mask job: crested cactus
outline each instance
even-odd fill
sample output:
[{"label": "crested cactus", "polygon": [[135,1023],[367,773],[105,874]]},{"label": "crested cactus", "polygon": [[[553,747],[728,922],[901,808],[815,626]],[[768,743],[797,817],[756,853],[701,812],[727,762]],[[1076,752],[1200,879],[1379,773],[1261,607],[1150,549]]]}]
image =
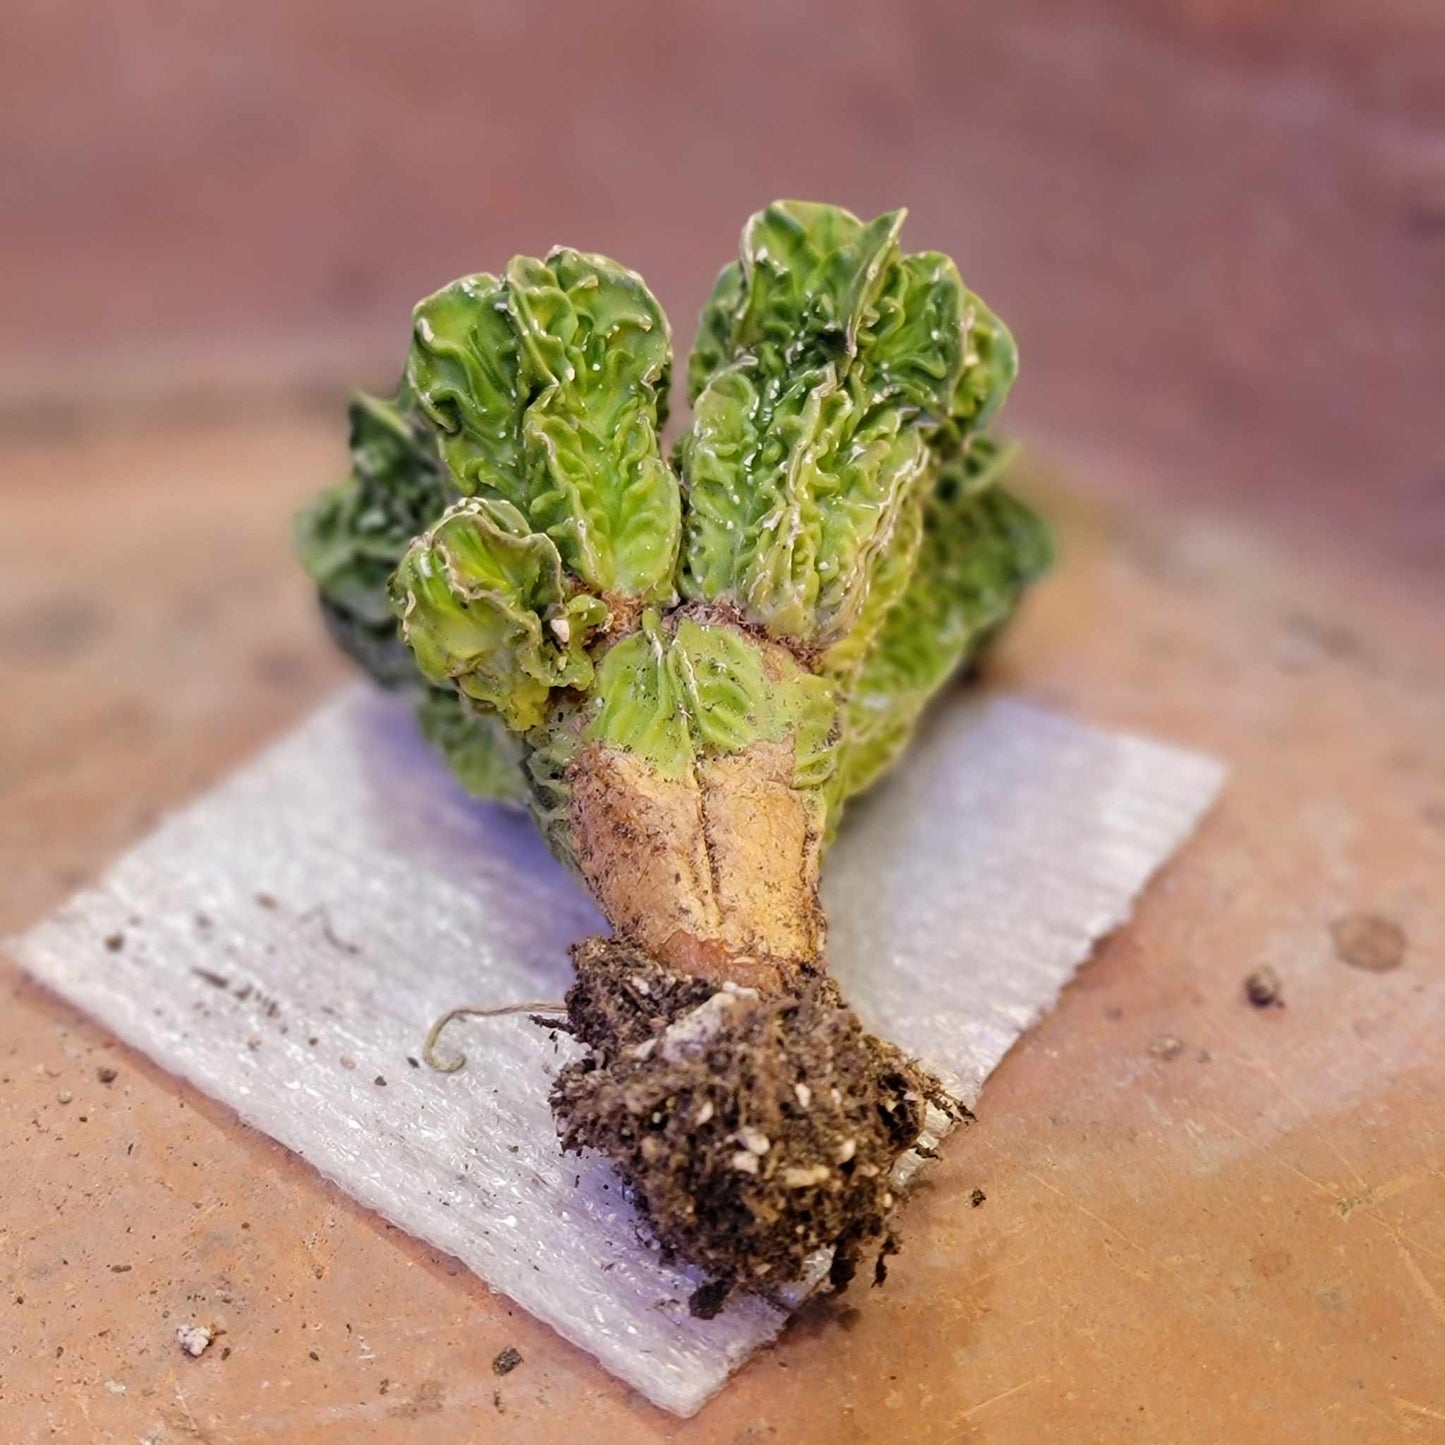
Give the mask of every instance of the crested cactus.
[{"label": "crested cactus", "polygon": [[[661,1238],[727,1283],[787,1277],[820,1245],[846,1260],[887,1227],[892,1159],[916,1137],[922,1072],[861,1032],[826,978],[817,873],[849,797],[872,784],[902,752],[927,701],[994,635],[1050,554],[1043,524],[998,481],[1007,456],[982,434],[1017,371],[1012,337],[939,253],[903,254],[900,211],[865,224],[839,208],[783,201],[755,215],[705,307],[686,375],[693,416],[669,462],[660,445],[672,358],[667,320],[639,276],[605,259],[565,249],[456,282],[417,305],[406,375],[394,402],[358,401],[352,409],[353,475],[303,516],[297,539],[336,639],[384,684],[415,689],[424,726],[474,793],[530,806],[554,851],[587,882],[617,936],[580,950],[570,1025],[593,1053],[563,1074],[554,1100],[566,1145],[605,1148],[632,1181]],[[789,1029],[805,1016],[813,1039],[834,1028],[861,1062],[834,1096],[903,1121],[875,1159],[818,1155],[819,1116],[790,1133],[774,1096],[815,1097]],[[678,1067],[742,1070],[699,1115],[719,1122],[719,1170],[686,1171],[660,1142],[679,1105]],[[653,972],[678,1010],[652,1009],[653,1043],[623,1047],[621,1012],[597,1001]],[[779,1039],[776,1070],[737,1063],[738,1017],[752,1039]],[[759,1152],[750,1120],[764,1116],[784,1135]],[[660,1129],[639,1124],[639,1099]],[[694,1043],[669,1050],[678,1028]]]}]

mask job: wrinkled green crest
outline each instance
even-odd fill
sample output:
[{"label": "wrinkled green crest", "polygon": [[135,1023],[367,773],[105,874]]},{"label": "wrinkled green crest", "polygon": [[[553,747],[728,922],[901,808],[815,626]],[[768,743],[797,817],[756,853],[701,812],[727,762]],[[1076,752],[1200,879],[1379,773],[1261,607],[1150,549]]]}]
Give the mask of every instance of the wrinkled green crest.
[{"label": "wrinkled green crest", "polygon": [[399,686],[414,677],[414,668],[404,645],[400,642],[387,596],[387,581],[414,537],[438,518],[457,493],[439,458],[434,435],[412,408],[405,387],[394,403],[360,395],[350,404],[352,471],[347,480],[325,492],[296,519],[296,544],[303,565],[317,585],[326,619],[337,642],[386,686]]},{"label": "wrinkled green crest", "polygon": [[844,740],[834,788],[839,801],[868,787],[903,752],[925,705],[942,685],[985,646],[1014,608],[1024,588],[1047,568],[1053,556],[1048,530],[1032,510],[995,483],[1008,458],[984,438],[976,438],[966,456],[946,466],[924,508],[920,551],[910,576],[852,680],[847,702]]},{"label": "wrinkled green crest", "polygon": [[686,375],[693,415],[669,465],[659,447],[672,361],[668,321],[639,276],[604,258],[562,248],[456,281],[417,305],[405,378],[394,402],[359,399],[352,409],[353,474],[299,519],[298,546],[338,641],[386,685],[415,687],[424,728],[473,793],[513,801],[525,795],[556,852],[569,856],[568,764],[586,741],[630,750],[663,775],[682,778],[702,759],[764,742],[793,742],[796,786],[816,794],[835,828],[844,800],[876,779],[902,751],[927,700],[995,634],[1048,556],[1048,534],[1036,516],[998,483],[1007,456],[979,433],[1000,407],[1018,370],[1013,338],[940,253],[901,251],[901,210],[865,223],[838,207],[782,201],[753,216],[703,311]]},{"label": "wrinkled green crest", "polygon": [[639,277],[603,258],[558,248],[545,261],[516,257],[500,279],[485,274],[463,278],[417,305],[407,378],[437,434],[441,454],[461,492],[510,503],[535,531],[551,539],[568,570],[591,590],[663,602],[671,597],[680,529],[680,491],[660,453],[657,432],[671,367],[670,333],[665,316]]},{"label": "wrinkled green crest", "polygon": [[641,628],[609,649],[597,672],[595,709],[583,732],[584,738],[627,749],[646,759],[663,777],[683,777],[701,755],[739,753],[756,742],[795,741],[795,779],[799,787],[815,787],[831,776],[837,760],[830,744],[837,706],[832,682],[795,663],[769,669],[759,648],[743,633],[731,627],[708,625],[683,613],[673,628],[665,628],[654,611],[643,616]]},{"label": "wrinkled green crest", "polygon": [[498,716],[474,709],[458,692],[433,688],[423,692],[418,708],[418,718],[425,737],[442,755],[466,790],[474,796],[521,807],[528,801],[522,766],[523,751],[520,740]]},{"label": "wrinkled green crest", "polygon": [[1017,368],[1011,338],[977,298],[965,290],[951,261],[938,253],[902,254],[897,241],[904,213],[892,212],[866,225],[839,208],[787,202],[757,214],[745,229],[740,260],[721,274],[704,313],[688,375],[695,419],[678,452],[688,493],[681,591],[697,599],[729,598],[770,635],[827,646],[847,638],[866,609],[875,576],[913,524],[907,515],[928,486],[942,435],[958,447],[968,426],[1000,404]]},{"label": "wrinkled green crest", "polygon": [[391,593],[404,638],[424,676],[432,683],[453,683],[461,694],[490,707],[514,730],[524,731],[542,722],[551,689],[587,687],[594,670],[584,644],[607,619],[607,607],[598,599],[582,592],[567,597],[559,549],[548,536],[530,531],[521,513],[510,503],[473,497],[450,508],[437,525],[412,545],[392,578]]}]

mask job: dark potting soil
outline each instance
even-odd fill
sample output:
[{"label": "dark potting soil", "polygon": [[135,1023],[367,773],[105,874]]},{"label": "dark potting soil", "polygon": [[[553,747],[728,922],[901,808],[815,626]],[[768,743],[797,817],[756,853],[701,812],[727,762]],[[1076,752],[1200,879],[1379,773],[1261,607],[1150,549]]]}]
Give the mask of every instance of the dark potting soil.
[{"label": "dark potting soil", "polygon": [[767,1288],[795,1280],[819,1248],[834,1249],[830,1278],[835,1288],[845,1288],[863,1258],[895,1249],[889,1227],[897,1203],[889,1180],[895,1163],[919,1139],[927,1101],[949,1105],[940,1083],[895,1047],[867,1033],[826,974],[803,979],[795,994],[763,995],[674,973],[626,942],[592,938],[574,948],[577,981],[567,994],[567,1027],[591,1052],[559,1073],[551,1098],[565,1150],[595,1149],[609,1157],[631,1188],[664,1249],[705,1269],[711,1278],[693,1297],[693,1311],[705,1317],[718,1312],[732,1286]]}]

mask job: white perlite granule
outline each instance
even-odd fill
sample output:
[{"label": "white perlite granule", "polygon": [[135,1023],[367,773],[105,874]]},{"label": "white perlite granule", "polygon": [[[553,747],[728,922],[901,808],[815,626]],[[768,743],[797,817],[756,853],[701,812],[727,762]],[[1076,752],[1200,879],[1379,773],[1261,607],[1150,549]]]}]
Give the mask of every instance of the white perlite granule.
[{"label": "white perlite granule", "polygon": [[210,1326],[193,1324],[177,1328],[176,1336],[177,1343],[185,1354],[193,1358],[200,1357],[214,1340],[214,1331]]},{"label": "white perlite granule", "polygon": [[[31,972],[135,1046],[298,1153],[355,1198],[465,1264],[666,1410],[690,1415],[787,1319],[784,1310],[744,1295],[708,1322],[689,1317],[685,1302],[701,1277],[660,1263],[605,1162],[560,1155],[546,1097],[552,1076],[575,1046],[517,1017],[454,1025],[447,1042],[467,1049],[468,1067],[447,1077],[416,1064],[427,1025],[450,1006],[562,997],[570,979],[567,944],[603,926],[597,911],[549,855],[527,818],[469,801],[430,754],[398,701],[355,688],[142,842],[98,883],[8,946]],[[1164,746],[1082,727],[1012,701],[949,705],[933,720],[899,775],[857,805],[824,869],[832,968],[866,1024],[914,1052],[969,1102],[1018,1035],[1049,1006],[1098,938],[1124,920],[1144,882],[1190,832],[1221,783],[1217,764]]]}]

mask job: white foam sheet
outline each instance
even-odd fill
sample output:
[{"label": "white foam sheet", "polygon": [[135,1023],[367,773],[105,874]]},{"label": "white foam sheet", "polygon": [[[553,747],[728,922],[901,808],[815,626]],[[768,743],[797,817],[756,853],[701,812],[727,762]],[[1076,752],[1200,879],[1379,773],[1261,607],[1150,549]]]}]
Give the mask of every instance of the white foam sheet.
[{"label": "white foam sheet", "polygon": [[[301,1155],[352,1196],[463,1263],[665,1409],[690,1415],[787,1320],[781,1304],[741,1296],[710,1322],[690,1318],[685,1303],[699,1276],[661,1263],[617,1181],[603,1161],[560,1155],[546,1099],[551,1077],[574,1047],[518,1018],[454,1025],[447,1040],[468,1050],[468,1067],[447,1077],[413,1064],[430,1020],[455,1004],[560,998],[570,979],[566,945],[603,925],[591,903],[550,857],[527,819],[463,797],[396,701],[354,688],[127,853],[100,882],[8,946],[28,970],[140,1050]],[[1148,878],[1190,832],[1221,783],[1216,763],[1144,740],[1091,730],[1013,701],[945,706],[901,772],[858,806],[825,867],[831,963],[866,1024],[914,1052],[970,1101],[1012,1043],[1053,1001],[1100,936],[1122,921]]]}]

